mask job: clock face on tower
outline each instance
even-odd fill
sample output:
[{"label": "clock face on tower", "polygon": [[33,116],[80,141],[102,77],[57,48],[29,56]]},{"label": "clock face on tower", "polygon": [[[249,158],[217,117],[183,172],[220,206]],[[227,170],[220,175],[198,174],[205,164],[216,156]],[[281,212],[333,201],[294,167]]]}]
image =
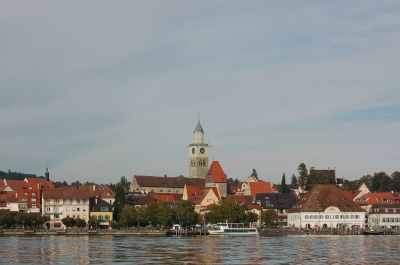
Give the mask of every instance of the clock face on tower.
[{"label": "clock face on tower", "polygon": [[205,149],[203,148],[201,148],[200,151],[201,154],[204,154],[205,153]]},{"label": "clock face on tower", "polygon": [[192,154],[196,153],[195,152],[195,148],[192,148]]}]

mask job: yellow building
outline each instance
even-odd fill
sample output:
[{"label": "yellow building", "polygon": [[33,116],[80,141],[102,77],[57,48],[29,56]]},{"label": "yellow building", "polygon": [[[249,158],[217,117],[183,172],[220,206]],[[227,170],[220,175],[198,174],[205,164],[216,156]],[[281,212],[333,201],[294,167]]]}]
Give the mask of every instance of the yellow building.
[{"label": "yellow building", "polygon": [[206,187],[186,186],[185,184],[184,188],[183,195],[182,199],[191,201],[195,203],[195,212],[200,213],[201,208],[208,205],[213,204],[219,204],[221,199],[220,198],[219,192],[217,188],[215,187]]},{"label": "yellow building", "polygon": [[89,214],[92,219],[97,220],[96,224],[101,227],[104,228],[108,228],[113,220],[113,209],[112,205],[101,199],[96,197],[97,198],[90,198],[90,212]]}]

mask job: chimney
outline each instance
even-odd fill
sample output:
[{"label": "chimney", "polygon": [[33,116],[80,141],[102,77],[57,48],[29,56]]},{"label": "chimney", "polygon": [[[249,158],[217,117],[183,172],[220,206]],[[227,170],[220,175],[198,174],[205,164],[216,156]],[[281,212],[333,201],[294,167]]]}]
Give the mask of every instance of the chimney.
[{"label": "chimney", "polygon": [[97,206],[97,195],[95,198],[95,206]]},{"label": "chimney", "polygon": [[95,191],[95,185],[93,185],[93,191]]}]

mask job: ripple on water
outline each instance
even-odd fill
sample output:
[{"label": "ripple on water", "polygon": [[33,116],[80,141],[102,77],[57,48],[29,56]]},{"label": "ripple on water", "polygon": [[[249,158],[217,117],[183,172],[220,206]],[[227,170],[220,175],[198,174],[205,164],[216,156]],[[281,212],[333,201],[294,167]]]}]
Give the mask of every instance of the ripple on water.
[{"label": "ripple on water", "polygon": [[0,236],[0,242],[1,246],[0,251],[1,262],[9,264],[16,263],[43,264],[99,264],[110,263],[145,264],[374,264],[378,263],[391,264],[398,264],[397,242],[400,236],[329,236],[307,235],[280,237],[214,237],[208,236],[186,237],[152,237],[130,236],[97,236]]}]

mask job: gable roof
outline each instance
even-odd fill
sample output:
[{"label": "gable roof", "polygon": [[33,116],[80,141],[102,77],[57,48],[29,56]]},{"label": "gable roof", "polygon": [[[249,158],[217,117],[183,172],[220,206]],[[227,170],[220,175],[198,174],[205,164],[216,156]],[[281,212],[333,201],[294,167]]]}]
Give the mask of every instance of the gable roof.
[{"label": "gable roof", "polygon": [[43,189],[42,192],[43,199],[84,199],[88,200],[90,196],[89,190],[87,189],[64,189],[54,188],[50,188],[48,189]]},{"label": "gable roof", "polygon": [[187,200],[194,202],[196,204],[200,204],[208,194],[210,191],[214,193],[218,200],[219,201],[221,200],[218,190],[216,187],[202,187],[196,186],[198,187],[192,186],[186,186],[185,192],[186,190]]},{"label": "gable roof", "polygon": [[91,210],[92,211],[97,212],[101,211],[100,207],[108,207],[108,211],[106,212],[112,212],[113,210],[113,206],[100,198],[96,198],[92,197],[89,200],[89,206]]},{"label": "gable roof", "polygon": [[22,180],[12,180],[4,179],[4,183],[5,185],[10,187],[11,189],[15,191],[24,184],[24,181]]},{"label": "gable roof", "polygon": [[137,184],[141,187],[154,187],[175,188],[183,188],[185,184],[186,185],[195,186],[204,186],[205,184],[205,179],[195,178],[173,177],[165,177],[149,176],[145,176],[135,175],[134,177],[136,180]]},{"label": "gable roof", "polygon": [[213,161],[206,175],[208,176],[212,176],[213,182],[216,183],[227,183],[227,179],[225,174],[219,162],[220,161]]},{"label": "gable roof", "polygon": [[366,212],[361,207],[352,200],[346,196],[343,192],[334,185],[328,184],[317,184],[299,200],[297,202],[288,212],[290,213],[295,212],[323,212],[327,208],[331,206],[337,207],[342,211],[349,211]]},{"label": "gable roof", "polygon": [[362,192],[359,190],[343,190],[343,192],[345,195],[353,200],[354,200],[355,196],[356,198],[357,196],[358,195]]},{"label": "gable roof", "polygon": [[24,181],[30,183],[40,183],[43,189],[44,188],[54,188],[54,184],[50,181],[49,181],[44,178],[25,178]]},{"label": "gable roof", "polygon": [[383,204],[387,204],[392,202],[396,203],[400,203],[400,198],[398,198],[399,194],[398,192],[390,193],[392,192],[376,192],[372,193],[368,193],[363,195],[359,198],[355,200],[359,205],[364,205]]},{"label": "gable roof", "polygon": [[271,187],[271,186],[270,182],[248,182],[248,184],[250,187],[251,195],[255,198],[258,193],[271,193],[275,191],[276,191],[276,189]]}]

